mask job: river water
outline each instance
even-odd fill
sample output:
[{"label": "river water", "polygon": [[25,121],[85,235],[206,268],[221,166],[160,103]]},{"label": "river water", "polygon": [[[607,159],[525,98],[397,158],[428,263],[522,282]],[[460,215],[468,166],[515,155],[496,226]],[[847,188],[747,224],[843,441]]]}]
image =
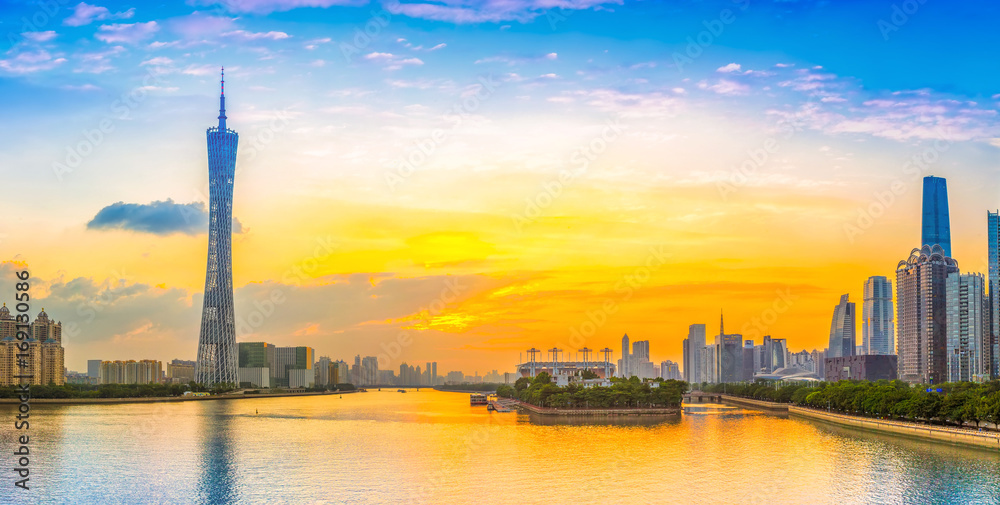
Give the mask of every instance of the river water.
[{"label": "river water", "polygon": [[[583,503],[878,503],[1000,503],[1000,453],[938,445],[841,429],[818,423],[733,408],[696,406],[681,417],[665,420],[631,419],[615,423],[586,421],[552,422],[514,413],[488,413],[484,407],[469,407],[467,394],[423,390],[404,393],[386,390],[358,394],[150,404],[33,406],[31,416],[31,490],[14,489],[12,422],[3,421],[0,503],[195,503],[214,504],[237,503],[432,503],[436,504]],[[13,408],[0,405],[0,417],[13,420]]]}]

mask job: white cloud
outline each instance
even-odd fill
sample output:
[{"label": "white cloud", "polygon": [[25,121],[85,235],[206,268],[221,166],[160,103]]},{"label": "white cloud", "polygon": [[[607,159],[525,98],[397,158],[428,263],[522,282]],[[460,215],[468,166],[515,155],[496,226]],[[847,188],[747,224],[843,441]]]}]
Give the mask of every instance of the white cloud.
[{"label": "white cloud", "polygon": [[112,14],[107,8],[95,5],[91,5],[81,2],[75,6],[73,14],[64,20],[63,24],[67,26],[82,26],[97,21],[120,19],[129,19],[136,13],[134,8],[125,11]]},{"label": "white cloud", "polygon": [[141,62],[140,65],[164,66],[173,64],[173,60],[167,57],[155,57],[148,60]]},{"label": "white cloud", "polygon": [[750,89],[748,85],[727,79],[720,79],[717,83],[711,84],[706,81],[702,81],[697,84],[699,88],[704,89],[723,95],[744,95],[748,93]]},{"label": "white cloud", "polygon": [[235,30],[235,31],[224,33],[221,36],[238,38],[244,40],[257,40],[261,39],[278,40],[286,39],[291,37],[287,33],[278,31],[258,32],[250,32],[242,30]]},{"label": "white cloud", "polygon": [[34,42],[45,42],[54,39],[57,35],[56,31],[51,31],[31,32],[25,32],[20,34],[25,38]]},{"label": "white cloud", "polygon": [[22,52],[11,58],[4,59],[0,59],[0,70],[14,74],[26,74],[51,69],[66,62],[66,59],[61,57],[55,57],[45,50],[39,49],[40,50]]},{"label": "white cloud", "polygon": [[141,40],[150,37],[160,29],[156,21],[150,21],[145,23],[123,24],[100,25],[99,32],[95,36],[97,39],[107,43],[135,43]]},{"label": "white cloud", "polygon": [[717,69],[717,72],[724,73],[728,73],[737,72],[741,70],[741,65],[736,63],[730,63],[726,65]]}]

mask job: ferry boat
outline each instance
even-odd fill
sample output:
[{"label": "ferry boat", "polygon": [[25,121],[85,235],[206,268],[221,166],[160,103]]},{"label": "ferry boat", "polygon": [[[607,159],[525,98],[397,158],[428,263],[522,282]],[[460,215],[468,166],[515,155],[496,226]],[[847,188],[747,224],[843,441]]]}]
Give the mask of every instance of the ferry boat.
[{"label": "ferry boat", "polygon": [[474,393],[470,395],[470,405],[475,406],[484,405],[488,404],[487,396],[483,394],[479,393]]},{"label": "ferry boat", "polygon": [[398,389],[398,392],[402,393],[406,393],[406,390],[404,389]]}]

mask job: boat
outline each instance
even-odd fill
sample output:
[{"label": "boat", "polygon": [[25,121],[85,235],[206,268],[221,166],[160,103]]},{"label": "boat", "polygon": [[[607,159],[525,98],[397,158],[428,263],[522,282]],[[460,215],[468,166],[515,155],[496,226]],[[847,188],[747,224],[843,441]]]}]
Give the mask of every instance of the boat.
[{"label": "boat", "polygon": [[470,405],[474,406],[483,405],[488,405],[488,401],[486,395],[479,393],[474,393],[470,395]]},{"label": "boat", "polygon": [[398,389],[398,392],[402,393],[406,393],[406,390],[404,389]]}]

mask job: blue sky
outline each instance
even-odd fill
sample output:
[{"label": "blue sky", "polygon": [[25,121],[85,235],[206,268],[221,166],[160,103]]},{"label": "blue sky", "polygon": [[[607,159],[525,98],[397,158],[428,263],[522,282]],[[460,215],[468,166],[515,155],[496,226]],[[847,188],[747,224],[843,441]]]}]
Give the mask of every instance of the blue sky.
[{"label": "blue sky", "polygon": [[[249,313],[266,286],[302,295],[295,309],[279,313],[244,338],[314,345],[320,354],[363,355],[401,329],[419,332],[413,351],[418,362],[434,355],[455,368],[470,362],[485,371],[523,347],[562,339],[587,307],[598,305],[650,250],[666,242],[676,249],[673,267],[662,271],[589,347],[615,342],[623,332],[653,340],[655,356],[676,358],[688,324],[712,321],[722,304],[736,328],[768,308],[775,290],[795,285],[804,300],[768,330],[797,349],[823,345],[832,307],[845,291],[857,298],[868,275],[889,275],[918,239],[919,175],[940,175],[949,179],[954,250],[965,270],[985,271],[985,210],[999,207],[1000,94],[996,3],[925,1],[739,1],[465,0],[374,2],[359,0],[239,0],[159,3],[2,2],[4,45],[0,59],[0,161],[8,188],[0,208],[6,219],[0,237],[10,258],[36,268],[48,313],[83,327],[70,346],[71,368],[89,358],[190,358],[195,346],[206,236],[183,215],[202,215],[207,199],[203,129],[216,123],[219,66],[226,65],[229,126],[241,134],[234,213],[241,227],[233,243],[238,312]],[[464,276],[470,290],[441,312],[423,310],[452,276]],[[323,255],[317,271],[288,280],[287,270],[315,256],[316,242],[336,234],[341,248]],[[363,310],[349,303],[331,307],[328,290],[374,304]],[[94,303],[102,307],[99,318],[82,317]],[[559,178],[565,169],[579,169],[568,182]]]}]

